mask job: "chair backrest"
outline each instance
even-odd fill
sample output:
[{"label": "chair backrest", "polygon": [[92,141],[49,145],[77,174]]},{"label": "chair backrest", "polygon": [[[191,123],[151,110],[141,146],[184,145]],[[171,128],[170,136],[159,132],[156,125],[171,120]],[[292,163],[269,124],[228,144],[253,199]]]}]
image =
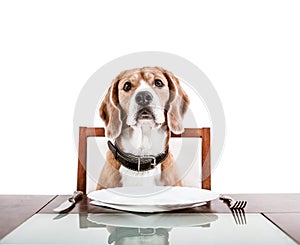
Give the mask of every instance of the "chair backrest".
[{"label": "chair backrest", "polygon": [[[211,169],[210,146],[210,128],[185,128],[184,134],[176,135],[172,133],[171,137],[179,137],[198,138],[202,138],[201,150],[202,154],[201,160],[202,168],[202,189],[206,189],[211,190]],[[79,134],[78,159],[77,187],[77,191],[83,191],[86,195],[87,179],[86,173],[87,163],[87,137],[105,137],[105,128],[85,127],[80,127]]]}]

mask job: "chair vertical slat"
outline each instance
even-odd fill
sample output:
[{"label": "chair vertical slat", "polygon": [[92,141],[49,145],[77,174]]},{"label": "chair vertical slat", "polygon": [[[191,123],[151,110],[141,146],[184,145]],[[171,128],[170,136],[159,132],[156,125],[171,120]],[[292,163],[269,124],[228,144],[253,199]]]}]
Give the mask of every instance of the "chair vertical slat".
[{"label": "chair vertical slat", "polygon": [[202,131],[202,189],[206,189],[211,190],[211,164],[210,145],[210,128],[203,128]]},{"label": "chair vertical slat", "polygon": [[79,134],[79,138],[78,157],[78,162],[77,185],[77,189],[78,191],[82,191],[85,195],[86,193],[86,171],[87,151],[87,137],[86,133],[87,129],[86,127],[80,127]]}]

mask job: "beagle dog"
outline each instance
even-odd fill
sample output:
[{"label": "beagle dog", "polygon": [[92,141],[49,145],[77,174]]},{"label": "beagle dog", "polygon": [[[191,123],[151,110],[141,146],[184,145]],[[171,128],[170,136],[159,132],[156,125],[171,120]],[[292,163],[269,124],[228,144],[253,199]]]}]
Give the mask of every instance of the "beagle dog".
[{"label": "beagle dog", "polygon": [[183,184],[179,177],[175,167],[175,160],[168,146],[171,133],[180,134],[184,131],[182,121],[189,104],[189,99],[187,95],[180,85],[179,80],[170,72],[160,67],[145,67],[122,71],[113,81],[99,109],[100,115],[105,124],[105,135],[114,142],[108,141],[109,150],[106,156],[106,161],[103,167],[98,180],[97,189],[109,188],[125,186],[146,186],[161,185],[180,186]]}]

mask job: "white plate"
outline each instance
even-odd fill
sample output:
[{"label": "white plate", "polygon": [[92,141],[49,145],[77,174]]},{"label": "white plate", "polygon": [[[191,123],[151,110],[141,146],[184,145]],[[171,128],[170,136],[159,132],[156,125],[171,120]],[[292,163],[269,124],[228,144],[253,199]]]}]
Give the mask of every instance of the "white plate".
[{"label": "white plate", "polygon": [[105,203],[98,201],[91,201],[90,203],[93,205],[111,208],[119,210],[131,212],[146,213],[169,212],[168,211],[184,209],[188,208],[192,208],[204,205],[207,203],[205,202],[198,203],[183,205],[125,205],[111,204]]},{"label": "white plate", "polygon": [[147,215],[140,215],[125,213],[120,214],[88,214],[87,219],[92,222],[98,224],[109,226],[119,227],[138,228],[166,228],[183,227],[187,227],[203,225],[211,223],[217,220],[218,216],[214,214],[177,213],[170,213]]},{"label": "white plate", "polygon": [[150,205],[150,206],[157,205],[161,206],[165,205],[169,206],[180,205],[188,205],[205,202],[218,198],[219,194],[211,191],[197,188],[181,187],[174,187],[155,186],[151,187],[128,187],[112,188],[95,191],[88,194],[89,198],[95,201],[99,201],[103,203],[111,204],[116,205],[132,205],[137,206],[141,205],[145,206]]}]

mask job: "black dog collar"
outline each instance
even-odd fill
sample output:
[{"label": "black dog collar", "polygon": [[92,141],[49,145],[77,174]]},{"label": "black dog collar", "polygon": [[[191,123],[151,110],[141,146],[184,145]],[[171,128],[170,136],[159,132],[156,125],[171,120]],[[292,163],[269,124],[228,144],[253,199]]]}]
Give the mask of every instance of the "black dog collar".
[{"label": "black dog collar", "polygon": [[126,153],[120,149],[117,145],[113,145],[111,141],[108,141],[108,146],[110,150],[113,154],[116,160],[120,162],[120,164],[129,169],[136,171],[145,171],[150,170],[154,168],[164,160],[165,160],[168,155],[169,151],[169,149],[167,146],[166,151],[155,156],[151,155],[145,155],[143,156]]}]

